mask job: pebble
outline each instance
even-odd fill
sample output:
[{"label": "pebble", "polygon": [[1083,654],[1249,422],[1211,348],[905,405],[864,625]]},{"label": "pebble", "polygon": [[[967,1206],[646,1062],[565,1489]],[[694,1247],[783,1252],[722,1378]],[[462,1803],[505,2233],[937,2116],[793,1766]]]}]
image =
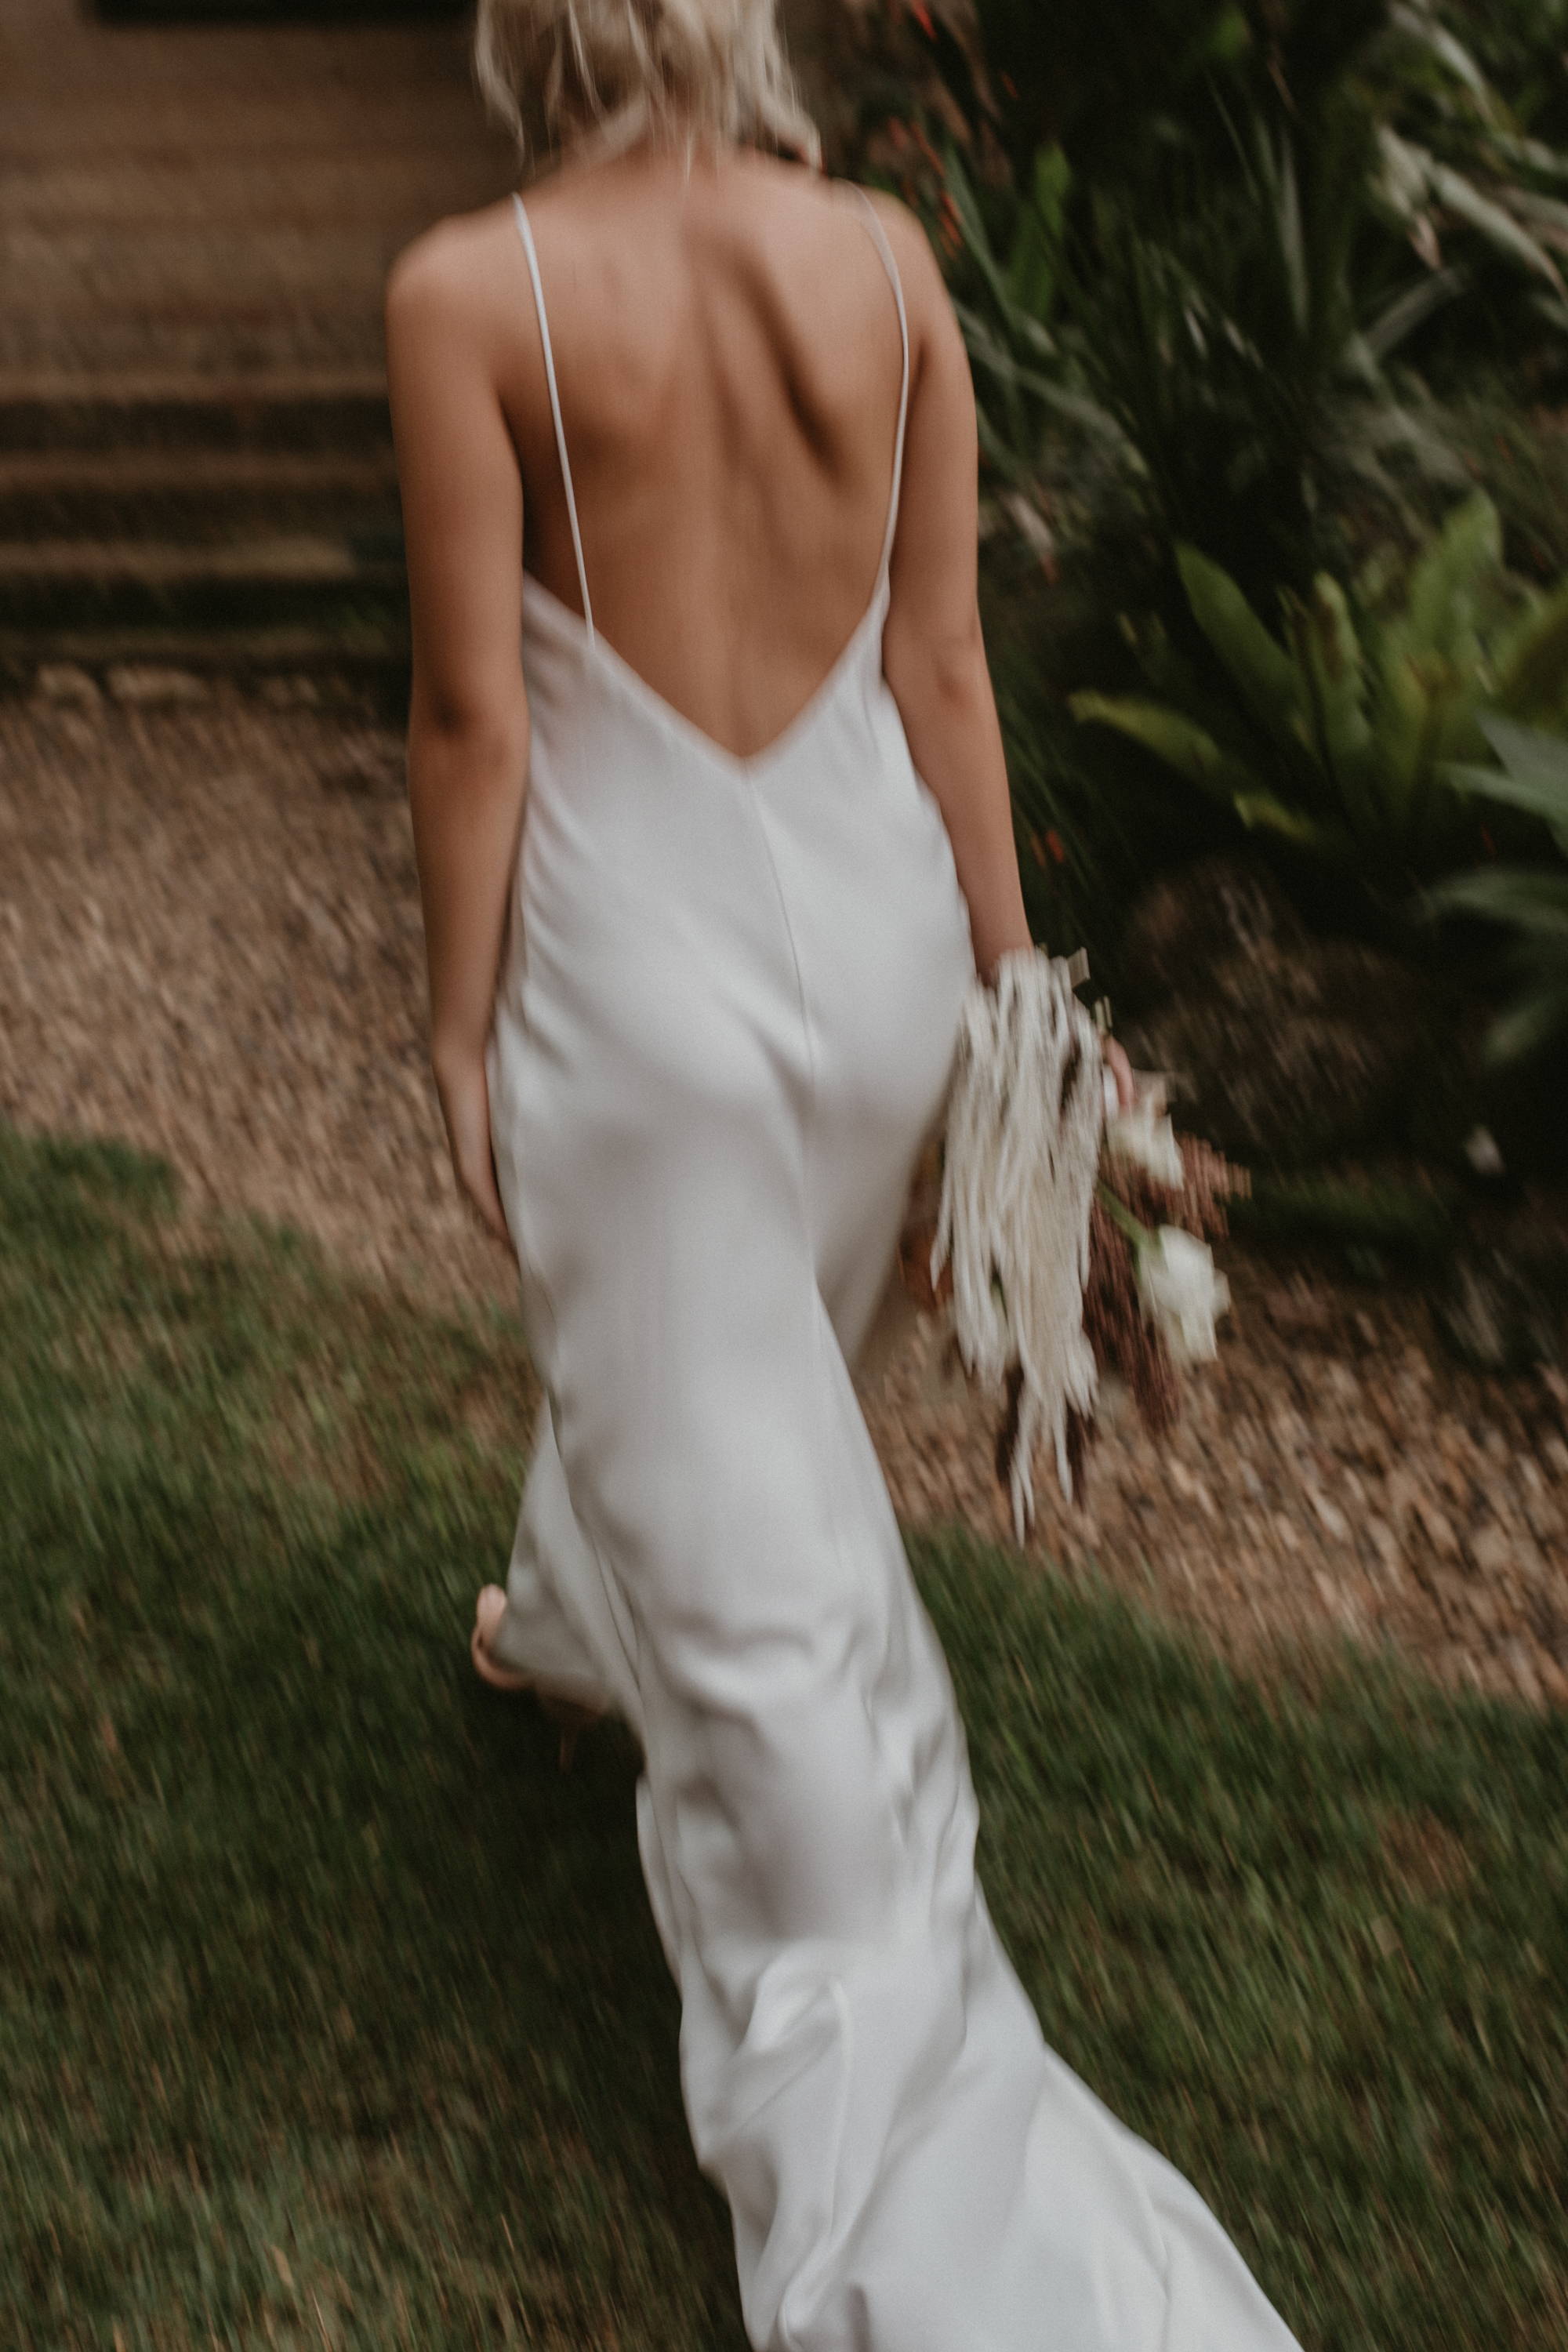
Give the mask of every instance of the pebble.
[{"label": "pebble", "polygon": [[1473,1566],[1481,1575],[1499,1576],[1518,1567],[1518,1549],[1516,1540],[1501,1527],[1494,1521],[1469,1534],[1468,1547]]},{"label": "pebble", "polygon": [[1344,1515],[1320,1488],[1310,1488],[1309,1500],[1321,1526],[1335,1541],[1342,1544],[1351,1541],[1351,1527]]}]

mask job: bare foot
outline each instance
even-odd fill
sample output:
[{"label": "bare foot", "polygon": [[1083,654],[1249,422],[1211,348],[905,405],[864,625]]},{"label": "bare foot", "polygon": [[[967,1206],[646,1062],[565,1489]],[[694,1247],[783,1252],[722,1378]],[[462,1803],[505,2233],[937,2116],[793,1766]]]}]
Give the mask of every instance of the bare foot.
[{"label": "bare foot", "polygon": [[530,1677],[503,1667],[492,1657],[489,1648],[506,1610],[506,1593],[500,1585],[490,1584],[482,1588],[478,1599],[470,1646],[471,1661],[481,1678],[492,1687],[510,1693],[521,1693],[533,1686]]}]

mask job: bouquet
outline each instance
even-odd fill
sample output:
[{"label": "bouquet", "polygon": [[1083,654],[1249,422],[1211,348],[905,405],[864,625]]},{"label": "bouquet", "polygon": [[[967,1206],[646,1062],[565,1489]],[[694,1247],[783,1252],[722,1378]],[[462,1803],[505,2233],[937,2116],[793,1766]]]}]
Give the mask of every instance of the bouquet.
[{"label": "bouquet", "polygon": [[1161,1079],[1136,1080],[1135,1102],[1124,1108],[1105,1065],[1102,1031],[1076,995],[1088,966],[1023,950],[1000,960],[994,989],[976,982],[965,1009],[944,1133],[919,1180],[900,1254],[900,1273],[915,1305],[945,1318],[963,1370],[1000,1402],[996,1459],[1020,1542],[1035,1522],[1034,1461],[1042,1440],[1051,1444],[1058,1483],[1069,1501],[1079,1491],[1103,1375],[1121,1377],[1152,1430],[1163,1433],[1177,1417],[1180,1370],[1216,1355],[1215,1325],[1230,1302],[1208,1244],[1226,1231],[1226,1204],[1248,1181],[1206,1144],[1174,1133]]}]

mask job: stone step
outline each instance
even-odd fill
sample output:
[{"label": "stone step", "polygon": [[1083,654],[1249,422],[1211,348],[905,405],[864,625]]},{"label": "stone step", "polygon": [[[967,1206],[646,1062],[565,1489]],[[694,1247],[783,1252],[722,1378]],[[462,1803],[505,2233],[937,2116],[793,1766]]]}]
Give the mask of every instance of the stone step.
[{"label": "stone step", "polygon": [[216,377],[244,383],[261,373],[377,368],[384,274],[395,254],[432,220],[500,198],[517,179],[509,142],[488,128],[477,98],[462,16],[324,26],[288,0],[251,0],[248,26],[218,20],[111,26],[95,0],[0,0],[0,377],[24,372]]},{"label": "stone step", "polygon": [[[274,23],[279,14],[276,0],[97,0],[97,15],[105,24],[158,27],[209,25],[223,27]],[[310,5],[297,5],[290,13],[295,23],[314,27],[449,21],[462,14],[466,0],[310,0]]]},{"label": "stone step", "polygon": [[247,377],[51,374],[29,371],[0,374],[0,452],[171,448],[187,451],[352,452],[364,457],[390,450],[390,428],[384,379],[378,372],[259,373]]},{"label": "stone step", "polygon": [[364,457],[310,451],[129,446],[102,449],[56,447],[0,454],[0,541],[87,539],[102,542],[142,539],[211,544],[259,534],[329,531],[343,538],[358,556],[395,560],[401,548],[400,509],[390,450]]},{"label": "stone step", "polygon": [[386,718],[400,722],[408,709],[408,649],[405,631],[390,622],[378,626],[363,621],[331,632],[297,626],[184,629],[114,627],[15,631],[0,626],[0,694],[33,693],[64,703],[90,698],[96,688],[130,705],[192,701],[221,681],[302,702],[348,698],[371,700]]},{"label": "stone step", "polygon": [[389,557],[363,557],[341,537],[265,537],[222,546],[191,546],[155,541],[10,541],[0,544],[0,630],[30,634],[106,626],[223,629],[265,625],[305,626],[333,635],[363,619],[378,628],[405,623],[406,593],[403,564]]}]

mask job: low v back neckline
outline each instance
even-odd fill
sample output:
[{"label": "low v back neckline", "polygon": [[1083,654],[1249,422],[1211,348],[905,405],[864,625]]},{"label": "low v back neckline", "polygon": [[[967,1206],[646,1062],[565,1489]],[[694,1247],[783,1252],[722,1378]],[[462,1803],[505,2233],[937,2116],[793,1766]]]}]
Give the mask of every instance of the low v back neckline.
[{"label": "low v back neckline", "polygon": [[631,698],[644,707],[651,716],[721,769],[749,779],[782,761],[805,735],[853,669],[866,640],[885,614],[889,585],[885,569],[879,575],[870,601],[850,635],[823,677],[798,710],[769,741],[752,753],[739,753],[721,742],[661,693],[598,631],[534,573],[523,568],[523,590],[575,639],[578,652],[586,662],[597,662]]},{"label": "low v back neckline", "polygon": [[901,344],[901,375],[890,492],[880,557],[871,599],[849,637],[804,705],[771,741],[751,755],[732,752],[660,692],[602,635],[595,623],[543,288],[531,226],[521,194],[512,199],[536,310],[553,430],[582,604],[580,614],[523,566],[523,585],[575,632],[587,659],[599,658],[607,672],[664,724],[731,773],[753,775],[787,753],[831,699],[890,597],[890,567],[901,503],[912,378],[910,330],[901,277],[887,233],[867,192],[851,183],[838,183],[851,192],[883,264],[895,299]]}]

